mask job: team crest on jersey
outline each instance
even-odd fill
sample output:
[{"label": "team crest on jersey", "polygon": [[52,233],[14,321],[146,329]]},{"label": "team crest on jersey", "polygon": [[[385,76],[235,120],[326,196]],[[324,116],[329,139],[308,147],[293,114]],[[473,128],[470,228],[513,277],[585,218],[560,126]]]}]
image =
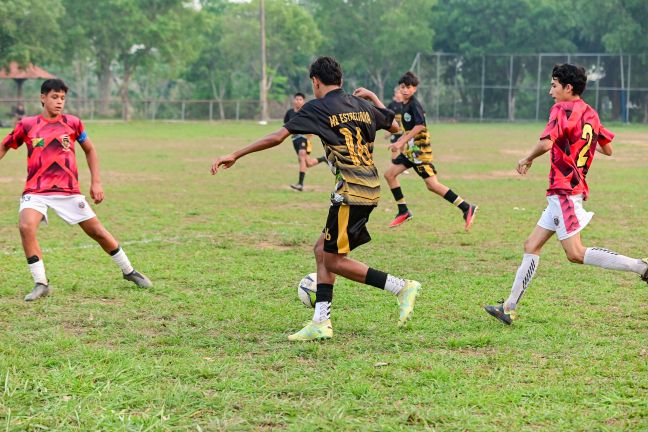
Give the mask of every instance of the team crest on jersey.
[{"label": "team crest on jersey", "polygon": [[32,141],[32,147],[44,147],[44,138],[33,138]]},{"label": "team crest on jersey", "polygon": [[69,135],[65,134],[60,137],[61,144],[63,148],[64,151],[70,151],[70,139]]},{"label": "team crest on jersey", "polygon": [[404,120],[407,122],[411,121],[411,115],[409,113],[405,113],[403,116]]}]

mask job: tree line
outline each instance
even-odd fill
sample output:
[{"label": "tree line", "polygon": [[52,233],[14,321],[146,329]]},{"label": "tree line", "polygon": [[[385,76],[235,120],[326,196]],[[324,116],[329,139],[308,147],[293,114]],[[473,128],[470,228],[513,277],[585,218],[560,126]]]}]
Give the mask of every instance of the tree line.
[{"label": "tree line", "polygon": [[[363,85],[375,89],[382,99],[388,97],[400,74],[409,68],[417,53],[450,52],[473,56],[492,53],[584,52],[631,53],[648,53],[648,2],[643,0],[265,0],[270,100],[285,100],[286,94],[309,90],[308,63],[319,54],[334,55],[342,63],[348,86]],[[14,61],[37,64],[70,81],[77,97],[99,99],[105,109],[109,99],[120,97],[126,110],[130,98],[174,98],[226,100],[258,98],[260,69],[259,1],[193,0],[0,0],[0,66]],[[637,75],[646,68],[636,64]]]}]

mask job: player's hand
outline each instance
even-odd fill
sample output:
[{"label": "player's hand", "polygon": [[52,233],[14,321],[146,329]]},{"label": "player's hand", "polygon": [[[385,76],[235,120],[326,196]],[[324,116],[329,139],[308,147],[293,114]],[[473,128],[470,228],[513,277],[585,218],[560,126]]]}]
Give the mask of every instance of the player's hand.
[{"label": "player's hand", "polygon": [[100,204],[104,199],[104,192],[102,187],[100,183],[92,183],[90,189],[90,195],[93,200],[94,204]]},{"label": "player's hand", "polygon": [[353,93],[354,96],[369,100],[373,100],[376,96],[373,92],[363,87],[358,87],[360,88],[355,89]]},{"label": "player's hand", "polygon": [[532,165],[532,161],[527,159],[528,158],[524,158],[520,160],[519,159],[517,166],[517,172],[521,175],[525,175],[528,171]]},{"label": "player's hand", "polygon": [[227,156],[220,157],[215,160],[211,167],[211,174],[213,175],[217,174],[218,171],[221,166],[225,169],[230,168],[236,162],[236,158],[232,155],[225,155]]}]

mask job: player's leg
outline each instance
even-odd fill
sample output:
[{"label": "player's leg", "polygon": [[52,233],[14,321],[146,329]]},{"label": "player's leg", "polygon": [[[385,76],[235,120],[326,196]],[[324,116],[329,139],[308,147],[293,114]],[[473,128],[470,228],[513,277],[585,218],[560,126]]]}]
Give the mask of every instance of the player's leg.
[{"label": "player's leg", "polygon": [[506,301],[496,306],[486,306],[485,310],[490,314],[509,326],[516,317],[516,308],[522,296],[528,287],[537,270],[539,263],[539,255],[544,244],[553,236],[554,232],[539,225],[538,224],[524,243],[524,254],[520,265],[517,270],[510,294]]},{"label": "player's leg", "polygon": [[291,185],[291,188],[298,191],[303,191],[304,180],[307,169],[307,157],[308,159],[307,152],[305,146],[305,141],[300,141],[299,147],[296,147],[297,151],[299,166],[299,176],[298,183]]},{"label": "player's leg", "polygon": [[309,156],[308,155],[307,162],[307,168],[310,168],[324,162],[326,162],[326,157],[324,156],[322,156],[318,158],[312,158]]},{"label": "player's leg", "polygon": [[138,286],[144,288],[148,288],[152,287],[151,281],[144,275],[134,269],[129,259],[117,241],[107,229],[103,225],[96,216],[87,220],[79,222],[79,225],[85,233],[99,244],[105,252],[109,254],[114,262],[118,265],[122,272],[123,278],[134,283]]},{"label": "player's leg", "polygon": [[402,191],[400,183],[397,177],[405,171],[408,167],[408,160],[404,155],[400,154],[396,158],[392,159],[392,162],[383,175],[387,182],[398,207],[398,212],[394,220],[389,225],[389,227],[395,227],[412,218],[412,213],[408,208]]},{"label": "player's leg", "polygon": [[48,285],[43,259],[42,252],[37,239],[37,234],[38,228],[45,215],[40,211],[33,208],[24,208],[20,211],[19,218],[19,230],[23,247],[27,262],[35,284],[31,292],[23,299],[26,301],[32,301],[45,296],[49,295],[51,291]]},{"label": "player's leg", "polygon": [[465,222],[465,230],[468,231],[471,227],[474,221],[478,206],[469,203],[459,196],[448,187],[441,183],[438,179],[435,168],[432,164],[421,164],[416,167],[418,173],[424,180],[428,189],[441,197],[461,210],[463,214],[463,218]]},{"label": "player's leg", "polygon": [[569,261],[574,263],[590,265],[607,269],[621,271],[633,272],[639,275],[643,281],[648,282],[648,258],[644,259],[631,258],[617,253],[607,249],[595,247],[583,247],[580,232],[570,237],[561,241],[564,250]]}]

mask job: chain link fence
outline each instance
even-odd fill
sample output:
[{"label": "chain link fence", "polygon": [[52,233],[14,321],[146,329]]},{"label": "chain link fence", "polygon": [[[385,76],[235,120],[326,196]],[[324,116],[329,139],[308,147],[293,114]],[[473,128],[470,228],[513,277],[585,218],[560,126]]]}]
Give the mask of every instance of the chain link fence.
[{"label": "chain link fence", "polygon": [[529,55],[513,54],[493,54],[474,56],[458,54],[439,53],[416,55],[411,68],[421,79],[417,96],[426,109],[428,119],[438,121],[448,120],[489,121],[541,120],[546,118],[553,101],[548,95],[552,69],[555,64],[566,62],[583,66],[588,74],[588,85],[583,97],[589,104],[597,109],[603,121],[614,121],[648,123],[648,54],[577,54],[545,53]]}]

